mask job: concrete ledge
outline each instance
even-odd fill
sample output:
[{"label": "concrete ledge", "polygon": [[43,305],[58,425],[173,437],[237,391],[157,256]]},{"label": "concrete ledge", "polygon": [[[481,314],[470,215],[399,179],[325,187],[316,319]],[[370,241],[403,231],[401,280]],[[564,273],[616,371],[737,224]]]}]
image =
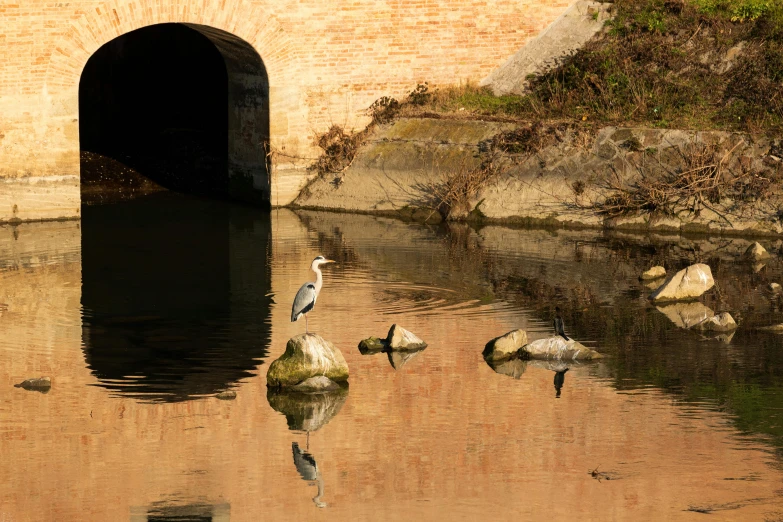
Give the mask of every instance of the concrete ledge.
[{"label": "concrete ledge", "polygon": [[79,176],[70,175],[61,176],[0,178],[0,223],[13,223],[17,222],[79,219],[81,215]]}]

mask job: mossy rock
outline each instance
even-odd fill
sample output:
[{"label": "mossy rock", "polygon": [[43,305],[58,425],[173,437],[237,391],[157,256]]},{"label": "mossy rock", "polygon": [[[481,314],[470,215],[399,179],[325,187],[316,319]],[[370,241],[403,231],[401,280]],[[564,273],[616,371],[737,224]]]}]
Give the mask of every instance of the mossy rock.
[{"label": "mossy rock", "polygon": [[385,341],[377,337],[371,337],[361,341],[358,346],[360,353],[365,354],[369,354],[378,353],[384,351],[387,345]]},{"label": "mossy rock", "polygon": [[275,388],[294,386],[312,377],[324,376],[337,383],[346,381],[349,375],[348,366],[341,352],[330,342],[315,334],[302,334],[289,339],[284,354],[270,365],[267,375],[267,386]]}]

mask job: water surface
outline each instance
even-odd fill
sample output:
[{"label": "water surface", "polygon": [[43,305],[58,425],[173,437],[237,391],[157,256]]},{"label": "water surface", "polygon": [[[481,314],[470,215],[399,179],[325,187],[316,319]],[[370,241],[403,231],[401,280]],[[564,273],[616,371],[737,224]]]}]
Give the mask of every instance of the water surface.
[{"label": "water surface", "polygon": [[[782,301],[764,288],[783,279],[779,242],[764,243],[774,256],[763,268],[739,260],[747,239],[691,238],[458,226],[432,227],[367,216],[277,210],[270,215],[245,207],[158,193],[129,202],[84,208],[82,221],[0,227],[0,521],[77,520],[321,520],[486,519],[689,520],[782,520],[783,337],[757,328],[783,321]],[[339,262],[325,269],[325,285],[309,326],[342,350],[351,370],[349,390],[317,397],[268,393],[264,380],[268,364],[283,352],[288,338],[304,331],[304,323],[290,323],[290,303],[298,287],[311,277],[309,262],[320,253]],[[564,375],[555,365],[516,362],[491,369],[480,356],[485,342],[514,328],[525,328],[532,339],[550,336],[554,306],[561,306],[568,334],[609,356],[600,362],[572,365]],[[637,275],[656,263],[675,270],[697,261],[710,263],[717,285],[700,304],[655,308]],[[383,336],[397,322],[429,342],[429,348],[412,356],[360,355],[356,344],[366,336]],[[731,312],[741,325],[733,336],[707,336],[682,328],[705,310]],[[48,394],[14,388],[13,384],[42,374],[53,377]],[[234,401],[215,398],[226,389],[237,392]]]}]

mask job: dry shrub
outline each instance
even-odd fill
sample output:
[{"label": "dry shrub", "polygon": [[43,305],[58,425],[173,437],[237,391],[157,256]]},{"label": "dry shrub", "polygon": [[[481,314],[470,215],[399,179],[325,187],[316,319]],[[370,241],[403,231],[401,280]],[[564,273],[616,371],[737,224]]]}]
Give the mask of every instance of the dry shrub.
[{"label": "dry shrub", "polygon": [[524,125],[510,131],[502,132],[494,136],[491,140],[491,149],[512,154],[522,154],[527,155],[534,154],[548,147],[563,141],[570,125],[562,123],[547,125],[538,120],[530,124]]},{"label": "dry shrub", "polygon": [[[640,177],[628,184],[616,170],[605,188],[611,192],[604,200],[589,206],[592,210],[611,218],[644,214],[656,216],[676,216],[684,213],[697,218],[705,207],[722,216],[726,209],[736,212],[752,211],[752,207],[746,204],[769,197],[777,177],[777,172],[767,171],[763,172],[752,168],[750,162],[740,160],[732,162],[732,155],[739,145],[726,152],[716,144],[691,143],[683,147],[673,147],[675,155],[679,157],[681,168],[671,168],[672,161],[651,161],[644,155],[642,164],[636,166]],[[728,167],[733,163],[735,168]]]},{"label": "dry shrub", "polygon": [[470,203],[480,192],[484,188],[501,174],[503,170],[499,155],[493,153],[487,155],[479,166],[471,165],[464,161],[454,170],[444,174],[441,181],[435,182],[423,187],[423,191],[428,199],[427,206],[438,212],[443,220],[464,216],[470,211]]},{"label": "dry shrub", "polygon": [[347,133],[340,125],[332,125],[330,129],[325,133],[317,137],[316,144],[324,151],[321,155],[309,169],[316,170],[321,173],[340,173],[347,169],[352,163],[359,148],[363,142],[367,134],[369,127],[363,131]]}]

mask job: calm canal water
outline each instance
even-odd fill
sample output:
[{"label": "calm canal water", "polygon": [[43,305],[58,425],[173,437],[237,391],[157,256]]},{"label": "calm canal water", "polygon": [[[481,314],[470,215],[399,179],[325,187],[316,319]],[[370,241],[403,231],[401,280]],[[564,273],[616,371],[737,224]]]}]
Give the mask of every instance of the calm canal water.
[{"label": "calm canal water", "polygon": [[[462,520],[783,520],[783,337],[757,328],[783,322],[783,300],[764,290],[770,282],[783,282],[782,242],[764,241],[774,258],[761,267],[739,260],[749,241],[743,239],[640,236],[579,231],[514,230],[502,227],[432,227],[367,216],[278,210],[266,215],[250,208],[162,193],[123,203],[83,208],[82,222],[24,224],[0,229],[0,522],[34,521]],[[304,323],[289,323],[291,301],[318,253],[339,261],[325,269],[325,287],[310,318],[310,328],[340,347],[351,369],[348,393],[314,396],[267,394],[267,365],[282,353],[289,338],[304,331]],[[562,308],[567,334],[609,356],[600,362],[572,365],[556,391],[554,368],[542,363],[512,363],[491,369],[480,356],[487,340],[520,327],[533,339],[550,336],[554,306]],[[717,286],[697,304],[652,307],[638,275],[656,263],[675,270],[697,261],[710,263]],[[428,341],[429,348],[410,357],[359,354],[358,341],[383,335],[396,322]],[[733,336],[706,336],[683,328],[706,310],[731,312],[741,325]],[[48,394],[13,387],[14,383],[44,374],[53,378]],[[218,400],[216,393],[235,390],[235,400]]]}]

